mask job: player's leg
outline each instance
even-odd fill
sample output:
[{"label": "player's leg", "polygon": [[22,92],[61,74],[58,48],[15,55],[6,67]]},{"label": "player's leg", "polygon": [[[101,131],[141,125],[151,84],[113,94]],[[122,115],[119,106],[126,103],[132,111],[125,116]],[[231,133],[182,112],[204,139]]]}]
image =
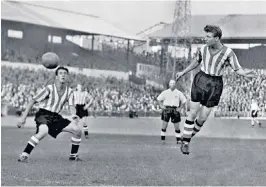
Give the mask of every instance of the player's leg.
[{"label": "player's leg", "polygon": [[254,127],[255,123],[254,117],[251,117],[251,126]]},{"label": "player's leg", "polygon": [[190,142],[194,126],[194,120],[196,119],[198,112],[200,108],[200,104],[199,102],[195,102],[191,101],[190,104],[190,110],[188,114],[187,118],[184,125],[183,138],[182,142],[185,144],[188,144]]},{"label": "player's leg", "polygon": [[261,123],[260,122],[257,118],[257,116],[253,118],[255,122],[255,123],[259,125],[259,127],[261,127]]},{"label": "player's leg", "polygon": [[20,162],[27,162],[29,156],[32,151],[38,144],[48,133],[48,128],[46,124],[40,124],[42,125],[37,125],[37,131],[35,135],[31,137],[26,146],[24,150],[20,156],[21,157],[17,160]]},{"label": "player's leg", "polygon": [[67,132],[72,134],[73,135],[71,139],[71,143],[72,143],[70,156],[69,160],[75,160],[79,161],[80,160],[78,156],[78,152],[81,141],[82,131],[82,127],[79,126],[78,122],[73,121],[67,126],[63,129],[62,128],[62,132]]},{"label": "player's leg", "polygon": [[175,135],[177,144],[180,143],[181,143],[181,138],[183,137],[181,137],[180,122],[176,123],[172,123],[174,124],[175,131]]},{"label": "player's leg", "polygon": [[161,119],[162,121],[161,135],[161,139],[164,143],[165,140],[166,132],[170,118],[169,112],[165,109],[162,111]]},{"label": "player's leg", "polygon": [[85,117],[83,117],[83,127],[85,138],[88,139],[89,138],[88,129],[88,125],[89,117],[87,116]]},{"label": "player's leg", "polygon": [[175,131],[175,135],[177,144],[180,143],[181,143],[181,134],[180,127],[181,117],[179,112],[178,111],[174,111],[172,114],[171,119],[171,121],[174,125]]},{"label": "player's leg", "polygon": [[200,88],[203,86],[201,85],[206,83],[204,76],[204,73],[200,71],[200,72],[197,73],[193,80],[191,91],[190,112],[189,110],[188,115],[185,121],[183,135],[182,143],[181,148],[182,153],[187,154],[189,153],[188,149],[188,145],[191,139],[192,132],[194,127],[194,121],[200,108],[200,104],[202,100],[204,92],[205,91]]},{"label": "player's leg", "polygon": [[168,124],[168,122],[164,121],[162,121],[161,135],[161,140],[164,141],[165,141],[166,132]]},{"label": "player's leg", "polygon": [[202,106],[199,112],[198,118],[195,121],[195,123],[192,134],[192,137],[196,135],[200,130],[208,118],[208,117],[210,114],[213,108],[214,107],[207,108],[209,107],[203,106]]},{"label": "player's leg", "polygon": [[83,113],[84,111],[83,118],[83,127],[85,138],[88,139],[89,138],[88,133],[88,128],[89,116],[88,118],[89,114],[88,110],[84,110]]}]

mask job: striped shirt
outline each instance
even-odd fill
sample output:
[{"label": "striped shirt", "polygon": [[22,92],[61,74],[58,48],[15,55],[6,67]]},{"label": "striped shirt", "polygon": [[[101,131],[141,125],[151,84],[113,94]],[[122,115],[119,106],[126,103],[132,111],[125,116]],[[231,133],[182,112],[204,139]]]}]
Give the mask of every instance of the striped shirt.
[{"label": "striped shirt", "polygon": [[55,84],[51,85],[49,85],[44,88],[35,96],[33,98],[35,101],[40,103],[40,108],[47,110],[52,112],[59,113],[65,104],[68,102],[70,106],[73,106],[74,104],[73,90],[67,86],[66,87],[64,94],[61,96],[60,97],[58,93]]},{"label": "striped shirt", "polygon": [[75,105],[85,105],[87,102],[89,98],[89,96],[88,92],[84,91],[74,91],[74,99]]},{"label": "striped shirt", "polygon": [[240,70],[241,66],[238,61],[237,57],[231,48],[224,46],[223,45],[222,49],[217,52],[213,54],[211,54],[207,45],[205,45],[201,47],[201,48],[197,53],[197,59],[200,64],[201,62],[201,71],[209,75],[216,76],[221,76],[223,75],[223,71],[227,66],[231,66],[231,68],[235,71]]},{"label": "striped shirt", "polygon": [[159,101],[163,101],[163,105],[165,106],[169,106],[180,107],[180,104],[182,104],[186,103],[186,99],[183,93],[180,91],[176,89],[172,91],[171,89],[168,89],[164,91],[157,97],[158,102]]}]

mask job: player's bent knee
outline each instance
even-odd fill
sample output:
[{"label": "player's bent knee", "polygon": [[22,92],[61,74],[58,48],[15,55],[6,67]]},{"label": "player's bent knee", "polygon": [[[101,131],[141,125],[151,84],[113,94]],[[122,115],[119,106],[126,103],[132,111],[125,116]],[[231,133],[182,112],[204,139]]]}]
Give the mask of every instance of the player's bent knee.
[{"label": "player's bent knee", "polygon": [[82,135],[82,129],[79,127],[73,129],[73,134],[76,136],[74,137],[80,138]]},{"label": "player's bent knee", "polygon": [[188,120],[193,121],[195,120],[197,116],[197,112],[195,111],[190,111],[187,118]]},{"label": "player's bent knee", "polygon": [[43,124],[44,125],[40,125],[38,128],[38,133],[35,135],[38,140],[39,138],[39,140],[43,138],[47,135],[49,130],[47,126],[48,125]]},{"label": "player's bent knee", "polygon": [[202,124],[206,122],[207,118],[198,118],[197,121],[199,124]]}]

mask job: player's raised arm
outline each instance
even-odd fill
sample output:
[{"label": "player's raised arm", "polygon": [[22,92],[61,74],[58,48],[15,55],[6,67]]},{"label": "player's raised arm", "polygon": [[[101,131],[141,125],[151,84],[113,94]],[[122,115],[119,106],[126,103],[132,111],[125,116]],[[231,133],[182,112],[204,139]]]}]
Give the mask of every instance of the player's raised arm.
[{"label": "player's raised arm", "polygon": [[26,119],[27,117],[32,108],[35,103],[43,101],[49,94],[49,88],[46,87],[44,88],[35,96],[33,98],[28,104],[25,111],[23,112],[22,116],[19,120],[18,124],[17,125],[18,128],[20,128],[25,125]]},{"label": "player's raised arm", "polygon": [[176,80],[177,80],[184,75],[189,72],[198,67],[202,61],[202,52],[201,52],[203,49],[199,50],[198,50],[195,57],[192,60],[190,65],[185,69],[181,72],[176,73]]}]

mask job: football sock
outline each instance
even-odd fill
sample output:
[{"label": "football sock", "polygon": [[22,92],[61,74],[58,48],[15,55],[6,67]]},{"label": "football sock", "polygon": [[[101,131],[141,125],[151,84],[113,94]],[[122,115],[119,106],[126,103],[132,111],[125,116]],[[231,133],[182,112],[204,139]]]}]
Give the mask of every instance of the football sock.
[{"label": "football sock", "polygon": [[202,128],[203,124],[199,124],[197,120],[195,120],[195,123],[192,134],[192,137],[196,135],[200,130]]},{"label": "football sock", "polygon": [[192,121],[186,120],[184,125],[183,140],[184,143],[187,144],[190,142],[193,129],[194,125],[194,121]]},{"label": "football sock", "polygon": [[71,141],[72,144],[70,157],[75,157],[79,154],[78,153],[79,146],[81,142],[81,138],[79,139],[73,137],[72,136]]},{"label": "football sock", "polygon": [[39,141],[35,136],[32,136],[28,142],[28,143],[23,152],[24,153],[26,153],[28,155],[31,153],[35,146],[38,146],[36,145],[40,142]]},{"label": "football sock", "polygon": [[161,140],[165,140],[166,129],[161,129]]}]

